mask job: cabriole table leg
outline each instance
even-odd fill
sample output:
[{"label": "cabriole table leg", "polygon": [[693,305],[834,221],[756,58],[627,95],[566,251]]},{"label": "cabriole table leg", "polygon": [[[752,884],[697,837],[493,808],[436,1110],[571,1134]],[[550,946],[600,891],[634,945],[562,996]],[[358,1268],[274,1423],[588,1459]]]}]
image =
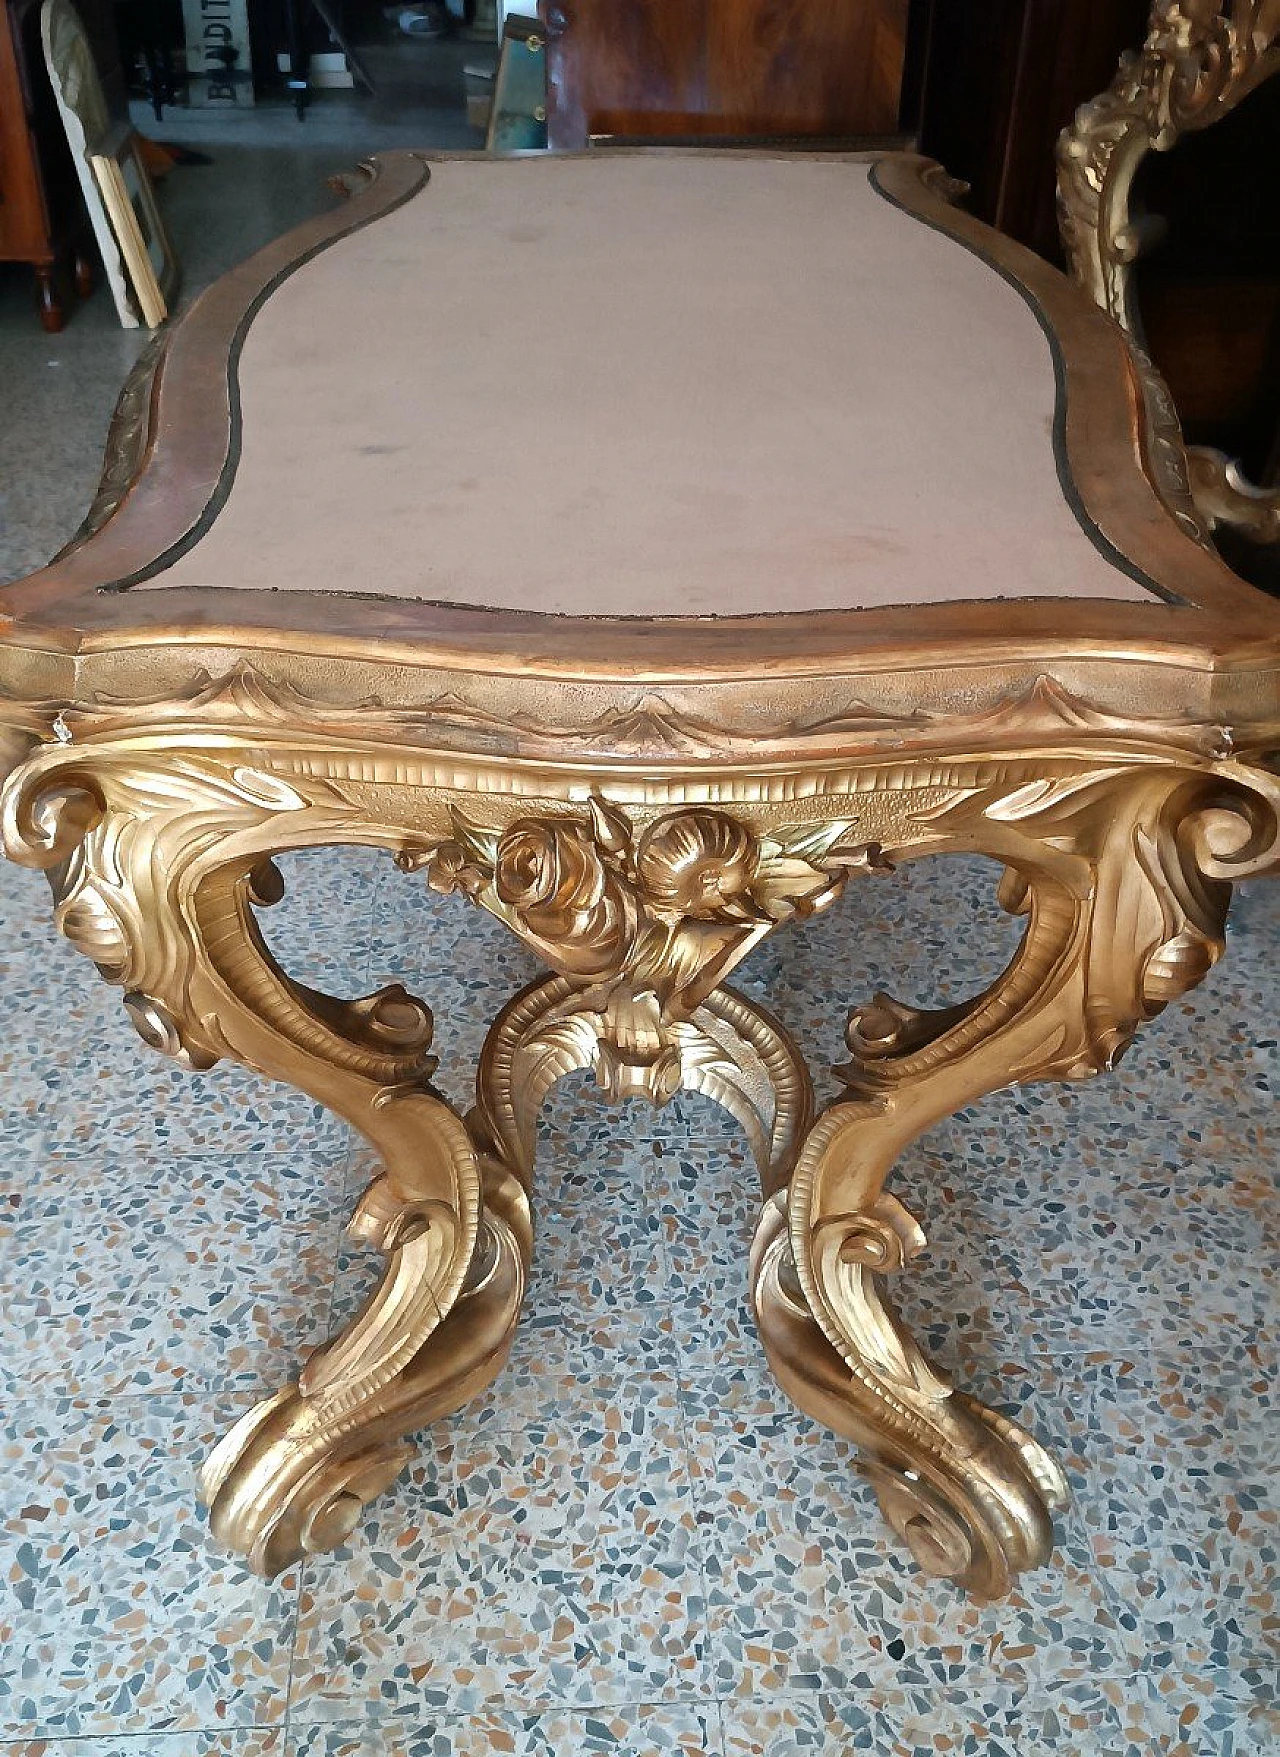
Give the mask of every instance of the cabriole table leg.
[{"label": "cabriole table leg", "polygon": [[255,921],[255,908],[277,900],[284,889],[270,852],[335,839],[333,822],[268,774],[168,752],[67,753],[53,748],[17,772],[5,794],[4,845],[11,857],[48,869],[59,928],[123,990],[126,1011],[148,1045],[199,1071],[227,1057],[311,1095],[353,1124],[375,1147],[383,1164],[354,1211],[351,1230],[386,1253],[385,1273],[358,1317],[309,1358],[297,1380],[249,1412],[219,1444],[200,1475],[213,1532],[265,1576],[275,1574],[303,1554],[332,1548],[352,1531],[366,1502],[392,1483],[413,1453],[403,1436],[462,1405],[494,1377],[506,1359],[526,1281],[531,1235],[527,1193],[508,1168],[475,1144],[464,1122],[430,1086],[432,1014],[398,984],[352,1002],[315,992],[290,979],[272,958]]},{"label": "cabriole table leg", "polygon": [[[394,781],[373,816],[342,751],[219,737],[207,743],[135,736],[40,746],[5,782],[0,833],[8,856],[49,870],[60,929],[125,991],[125,1008],[147,1042],[196,1069],[225,1056],[307,1091],[363,1131],[384,1161],[353,1223],[388,1254],[387,1272],[360,1316],[309,1360],[298,1381],[250,1413],[217,1449],[202,1478],[215,1532],[266,1574],[341,1540],[410,1456],[403,1436],[468,1400],[498,1371],[510,1346],[530,1257],[529,1185],[537,1108],[562,1073],[590,1066],[607,1096],[664,1102],[684,1086],[712,1095],[740,1120],[757,1155],[765,1194],[751,1271],[761,1335],[779,1379],[800,1405],[859,1443],[887,1514],[924,1567],[985,1598],[1046,1557],[1065,1487],[1059,1468],[1027,1433],[954,1390],[921,1353],[882,1296],[877,1276],[905,1265],[924,1243],[915,1221],[883,1185],[897,1153],[923,1129],[979,1095],[1021,1080],[1086,1077],[1114,1064],[1140,1022],[1201,978],[1221,953],[1231,879],[1275,867],[1280,840],[1280,786],[1265,770],[1177,753],[1133,763],[1060,750],[951,761],[941,788],[930,764],[870,767],[839,813],[814,796],[806,820],[762,828],[750,810],[621,808],[598,795],[499,813],[478,789],[462,808]],[[1022,945],[1004,974],[971,1004],[928,1013],[881,996],[852,1015],[847,1095],[814,1122],[807,1071],[780,1026],[722,985],[731,968],[785,921],[827,908],[851,875],[946,850],[985,853],[1005,866],[1001,900],[1028,921]],[[430,1012],[398,986],[348,1002],[296,984],[271,959],[253,912],[282,891],[272,853],[340,841],[381,843],[440,891],[459,891],[506,922],[556,972],[515,999],[493,1026],[480,1065],[477,1106],[465,1122],[431,1089]],[[859,828],[878,797],[890,836],[868,843]],[[438,827],[423,836],[404,827],[422,817]]]},{"label": "cabriole table leg", "polygon": [[1223,876],[1272,857],[1276,811],[1252,785],[1238,789],[1164,767],[1030,781],[997,800],[973,797],[935,819],[940,845],[988,853],[1007,863],[1000,901],[1027,919],[1026,936],[1006,972],[972,1003],[937,1011],[916,1010],[882,994],[850,1016],[847,1039],[854,1060],[842,1072],[849,1094],[823,1113],[802,1145],[784,1201],[765,1208],[753,1248],[753,1295],[760,1331],[774,1374],[799,1407],[858,1444],[884,1512],[926,1572],[953,1579],[981,1601],[1006,1595],[1020,1572],[1046,1561],[1052,1546],[1052,1515],[1068,1501],[1061,1468],[1030,1434],[960,1391],[924,1356],[883,1293],[882,1277],[905,1269],[925,1246],[924,1231],[884,1182],[901,1150],[929,1126],[986,1093],[1032,1080],[1086,1078],[1113,1067],[1139,1024],[1198,981],[1222,953],[1230,888]]}]

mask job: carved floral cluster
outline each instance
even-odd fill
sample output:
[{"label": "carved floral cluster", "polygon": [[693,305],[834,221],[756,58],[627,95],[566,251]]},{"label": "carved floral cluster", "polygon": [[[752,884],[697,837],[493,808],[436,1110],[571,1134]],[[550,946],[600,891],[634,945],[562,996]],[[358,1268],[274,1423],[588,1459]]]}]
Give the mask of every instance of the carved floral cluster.
[{"label": "carved floral cluster", "polygon": [[712,808],[694,807],[662,815],[637,834],[624,814],[593,797],[586,816],[523,817],[499,832],[480,829],[455,812],[452,836],[426,849],[406,852],[399,860],[406,869],[425,868],[428,884],[442,893],[460,892],[507,918],[563,967],[585,977],[627,971],[672,990],[788,916],[810,913],[834,900],[856,855],[837,859],[835,845],[850,827],[843,822],[781,840],[763,840],[736,819]]}]

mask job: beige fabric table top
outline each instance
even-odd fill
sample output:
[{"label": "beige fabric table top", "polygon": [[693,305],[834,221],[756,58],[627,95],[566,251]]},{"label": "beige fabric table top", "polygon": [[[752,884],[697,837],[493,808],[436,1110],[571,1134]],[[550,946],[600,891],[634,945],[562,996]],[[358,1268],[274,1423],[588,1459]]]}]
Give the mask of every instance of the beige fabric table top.
[{"label": "beige fabric table top", "polygon": [[1052,443],[1057,393],[1051,346],[1022,294],[975,254],[892,205],[873,187],[868,163],[832,158],[596,154],[580,158],[438,161],[422,194],[308,261],[275,289],[250,326],[239,363],[243,447],[227,501],[206,535],[142,590],[184,587],[337,591],[582,615],[731,615],[1001,597],[1147,598],[1096,546],[1068,503]]}]

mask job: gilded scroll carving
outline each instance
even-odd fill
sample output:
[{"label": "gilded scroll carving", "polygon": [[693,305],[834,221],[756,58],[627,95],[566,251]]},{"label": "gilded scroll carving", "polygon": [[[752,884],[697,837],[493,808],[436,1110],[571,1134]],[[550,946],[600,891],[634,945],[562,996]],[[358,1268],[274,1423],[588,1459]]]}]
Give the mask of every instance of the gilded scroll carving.
[{"label": "gilded scroll carving", "polygon": [[[292,981],[275,964],[255,923],[253,909],[280,897],[281,883],[268,851],[350,831],[351,811],[319,780],[305,792],[249,764],[131,748],[85,752],[55,744],[31,759],[6,788],[0,834],[10,857],[49,869],[60,928],[125,994],[125,1009],[147,1044],[195,1069],[226,1056],[309,1093],[355,1125],[381,1154],[383,1166],[358,1206],[351,1226],[387,1256],[384,1278],[352,1325],[309,1362],[297,1382],[245,1416],[214,1453],[201,1480],[214,1531],[264,1573],[275,1573],[303,1553],[342,1541],[366,1499],[389,1484],[411,1454],[403,1434],[462,1402],[501,1367],[525,1281],[529,1227],[500,1178],[486,1212],[484,1172],[463,1122],[430,1087],[432,1015],[398,984],[354,1002],[321,995]],[[427,1346],[445,1325],[450,1339],[437,1349]]]},{"label": "gilded scroll carving", "polygon": [[1132,218],[1129,205],[1134,174],[1148,151],[1166,151],[1185,133],[1207,127],[1236,105],[1280,64],[1280,4],[1268,0],[1154,0],[1147,40],[1141,51],[1124,56],[1109,91],[1081,107],[1058,143],[1060,223],[1072,274],[1093,298],[1133,335],[1141,334],[1130,269],[1142,246],[1142,231]]},{"label": "gilded scroll carving", "polygon": [[[1072,277],[1139,342],[1143,332],[1132,270],[1150,230],[1131,210],[1132,182],[1145,155],[1169,150],[1184,134],[1210,127],[1280,67],[1280,4],[1275,0],[1154,0],[1147,39],[1141,51],[1124,56],[1109,91],[1083,106],[1058,142],[1058,203],[1061,234]],[[1189,476],[1182,482],[1174,460],[1180,447],[1161,440],[1160,402],[1151,400],[1155,369],[1140,356],[1149,418],[1155,417],[1152,478],[1177,490],[1172,509],[1187,523],[1178,502],[1188,489],[1199,511],[1199,533],[1223,522],[1239,527],[1259,542],[1280,540],[1280,492],[1252,487],[1221,455],[1200,447],[1191,450]]]},{"label": "gilded scroll carving", "polygon": [[[756,1249],[755,1300],[762,1333],[779,1379],[802,1406],[859,1442],[886,1515],[926,1570],[953,1578],[981,1599],[1004,1595],[1019,1571],[1046,1558],[1052,1539],[1052,1512],[1064,1502],[1066,1485],[1054,1461],[1026,1431],[959,1394],[912,1341],[884,1294],[880,1277],[903,1270],[924,1246],[924,1233],[884,1182],[899,1151],[931,1123],[1001,1085],[1047,1079],[1082,1079],[1115,1065],[1140,1023],[1202,978],[1221,954],[1231,880],[1275,866],[1280,855],[1280,783],[1229,766],[1217,775],[1193,775],[1175,768],[1101,770],[989,789],[938,815],[948,846],[976,847],[1007,863],[1000,900],[1028,919],[1024,942],[1004,975],[969,1005],[925,1013],[882,995],[849,1019],[848,1096],[821,1116],[801,1149],[790,1189],[786,1230],[766,1215]],[[802,1302],[787,1285],[792,1265]],[[807,1312],[826,1346],[803,1323]]]},{"label": "gilded scroll carving", "polygon": [[[923,1248],[924,1232],[884,1182],[900,1148],[936,1118],[1007,1081],[1084,1077],[1114,1064],[1140,1022],[1200,978],[1220,954],[1230,881],[1280,863],[1280,780],[1236,757],[1228,728],[1122,722],[1046,682],[951,729],[952,758],[901,754],[760,781],[761,801],[745,810],[704,802],[619,804],[571,778],[558,796],[518,801],[489,785],[478,761],[472,791],[443,789],[430,759],[412,745],[380,755],[393,781],[375,780],[366,744],[289,730],[266,693],[238,677],[241,720],[204,734],[149,718],[132,730],[70,721],[11,774],[0,798],[0,840],[9,856],[49,872],[60,928],[123,992],[127,1012],[147,1043],[197,1069],[225,1055],[312,1094],[362,1130],[383,1159],[351,1225],[386,1254],[386,1273],[363,1312],[276,1396],[247,1415],[217,1449],[201,1479],[215,1533],[267,1574],[342,1538],[409,1457],[405,1434],[463,1403],[498,1370],[510,1345],[532,1248],[528,1192],[538,1105],[561,1074],[588,1066],[609,1095],[663,1101],[683,1086],[708,1093],[740,1119],[761,1168],[764,1198],[751,1259],[759,1328],[781,1382],[804,1407],[858,1442],[887,1513],[923,1565],[990,1597],[1046,1555],[1063,1485],[1055,1464],[1028,1434],[954,1390],[903,1329],[882,1286]],[[847,1094],[814,1123],[806,1069],[782,1028],[722,986],[726,973],[780,924],[831,905],[850,877],[947,850],[983,851],[1006,867],[1001,899],[1028,921],[1023,946],[1002,978],[970,1004],[927,1013],[880,995],[850,1019]],[[381,843],[439,891],[459,893],[510,925],[556,973],[512,1003],[489,1034],[474,1111],[464,1123],[433,1090],[432,1014],[398,984],[354,1001],[319,994],[288,977],[270,956],[255,919],[283,890],[273,853],[335,841]],[[884,843],[868,840],[861,800],[892,800]]]}]

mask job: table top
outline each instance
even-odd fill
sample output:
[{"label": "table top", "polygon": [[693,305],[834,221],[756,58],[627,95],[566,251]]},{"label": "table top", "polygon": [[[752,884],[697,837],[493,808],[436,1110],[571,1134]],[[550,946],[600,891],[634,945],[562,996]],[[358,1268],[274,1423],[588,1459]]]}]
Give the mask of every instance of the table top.
[{"label": "table top", "polygon": [[[340,702],[367,699],[440,699],[440,681],[559,679],[634,688],[670,680],[755,688],[761,678],[864,679],[898,678],[896,699],[980,702],[1047,673],[1066,680],[1102,663],[1174,667],[1168,700],[1221,696],[1221,678],[1239,673],[1241,701],[1274,700],[1280,641],[1276,604],[1228,571],[1198,526],[1168,395],[1118,330],[1054,269],[957,209],[937,168],[919,157],[648,150],[531,157],[387,155],[347,206],[282,239],[208,290],[126,389],[103,488],[83,540],[41,572],[0,592],[0,687],[29,689],[57,654],[112,655],[159,691],[227,669],[217,655],[286,654]],[[434,679],[414,694],[404,668]]]},{"label": "table top", "polygon": [[274,290],[248,330],[238,364],[242,434],[239,462],[214,525],[139,589],[342,591],[589,617],[754,614],[1008,596],[1140,599],[1148,589],[1107,555],[1058,474],[1055,359],[1036,312],[1015,286],[886,199],[862,161],[688,155],[440,162],[415,197],[307,263]]}]

